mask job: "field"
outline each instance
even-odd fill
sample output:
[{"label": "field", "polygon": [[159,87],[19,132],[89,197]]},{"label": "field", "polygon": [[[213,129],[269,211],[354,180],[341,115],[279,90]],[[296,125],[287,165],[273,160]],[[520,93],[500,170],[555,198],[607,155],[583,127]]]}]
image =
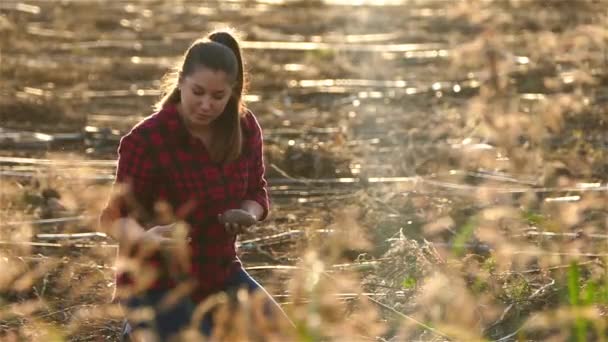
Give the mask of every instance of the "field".
[{"label": "field", "polygon": [[[111,191],[118,140],[137,122],[151,113],[159,94],[159,81],[194,39],[215,28],[232,27],[240,32],[250,81],[246,101],[264,128],[266,168],[273,208],[270,218],[239,238],[241,258],[248,271],[271,292],[298,326],[296,331],[273,339],[307,341],[512,341],[517,340],[606,341],[608,327],[608,0],[539,1],[343,0],[241,0],[219,1],[104,0],[0,1],[0,341],[86,341],[119,340],[123,313],[110,301],[114,287],[116,242],[98,230],[96,220]],[[271,340],[269,336],[248,335],[247,324],[241,322],[225,340]]]}]

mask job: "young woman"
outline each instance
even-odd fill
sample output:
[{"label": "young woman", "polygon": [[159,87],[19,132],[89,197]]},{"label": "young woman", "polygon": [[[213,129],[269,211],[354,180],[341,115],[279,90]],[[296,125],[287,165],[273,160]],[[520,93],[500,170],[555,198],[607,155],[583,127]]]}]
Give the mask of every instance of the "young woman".
[{"label": "young woman", "polygon": [[[162,248],[146,255],[137,272],[118,272],[117,287],[121,302],[131,313],[146,307],[154,308],[154,317],[139,320],[129,319],[125,330],[152,329],[162,341],[187,326],[197,305],[214,293],[245,287],[251,292],[260,291],[265,294],[271,311],[286,319],[277,303],[246,273],[236,255],[235,245],[236,235],[267,216],[269,208],[262,151],[262,131],[253,113],[245,108],[242,102],[245,78],[239,43],[230,32],[215,32],[192,44],[174,72],[165,77],[164,95],[157,105],[156,112],[135,126],[120,142],[116,183],[128,186],[128,196],[114,197],[104,210],[100,219],[102,227],[113,227],[112,234],[119,239],[121,254],[140,255],[144,242]],[[175,271],[171,249],[163,247],[178,227],[162,217],[159,208],[168,208],[186,223],[188,266],[180,273]],[[160,304],[179,284],[180,280],[189,280],[193,287],[191,294],[177,301],[168,309],[158,310]],[[207,315],[201,325],[202,333],[209,335],[213,326],[211,316]],[[150,279],[146,286],[133,286],[146,273]]]}]

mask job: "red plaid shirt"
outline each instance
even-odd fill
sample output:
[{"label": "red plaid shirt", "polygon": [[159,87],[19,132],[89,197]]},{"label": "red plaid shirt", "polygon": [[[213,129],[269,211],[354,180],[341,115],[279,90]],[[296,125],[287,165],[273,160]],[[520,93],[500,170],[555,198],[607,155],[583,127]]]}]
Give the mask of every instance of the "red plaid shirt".
[{"label": "red plaid shirt", "polygon": [[[241,265],[236,255],[235,235],[228,234],[217,219],[217,215],[229,209],[240,208],[243,200],[252,200],[260,204],[264,210],[263,219],[267,216],[269,205],[264,172],[262,131],[253,113],[247,112],[241,120],[243,132],[243,148],[241,156],[237,160],[222,165],[211,161],[205,146],[188,132],[174,105],[169,105],[141,122],[122,138],[118,150],[119,155],[116,182],[129,184],[133,195],[144,212],[153,213],[153,206],[158,200],[167,201],[175,211],[189,203],[194,203],[194,208],[185,219],[190,226],[189,241],[191,260],[191,275],[198,283],[194,298],[201,299],[214,292],[222,290],[226,281]],[[155,288],[172,286],[172,281],[165,277],[156,282]],[[156,268],[163,260],[158,254],[149,264]],[[125,280],[118,275],[117,287]],[[122,215],[129,214],[123,210]]]}]

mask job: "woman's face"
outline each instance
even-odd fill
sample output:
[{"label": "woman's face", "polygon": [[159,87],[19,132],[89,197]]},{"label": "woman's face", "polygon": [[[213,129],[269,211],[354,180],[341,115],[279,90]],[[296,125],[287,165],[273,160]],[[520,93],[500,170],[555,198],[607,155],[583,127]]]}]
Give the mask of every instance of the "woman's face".
[{"label": "woman's face", "polygon": [[224,71],[214,70],[204,67],[200,67],[191,74],[183,76],[179,81],[179,85],[181,97],[181,102],[179,106],[179,112],[190,127],[196,129],[206,128],[216,119],[221,115],[232,93],[232,83],[228,75]]}]

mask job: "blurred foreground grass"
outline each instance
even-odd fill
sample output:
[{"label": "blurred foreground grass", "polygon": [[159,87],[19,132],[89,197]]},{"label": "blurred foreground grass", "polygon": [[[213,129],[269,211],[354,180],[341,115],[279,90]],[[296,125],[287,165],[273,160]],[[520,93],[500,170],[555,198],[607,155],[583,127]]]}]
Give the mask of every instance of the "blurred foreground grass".
[{"label": "blurred foreground grass", "polygon": [[[443,78],[411,99],[360,97],[335,105],[328,96],[341,89],[328,87],[317,93],[288,97],[295,105],[265,102],[253,105],[276,113],[264,119],[269,128],[280,128],[282,108],[315,117],[315,125],[326,127],[347,121],[347,127],[329,143],[319,144],[317,136],[304,137],[310,144],[297,145],[288,139],[269,140],[267,154],[273,176],[292,176],[290,186],[274,188],[274,216],[253,232],[241,237],[243,261],[279,300],[297,324],[297,331],[278,334],[264,324],[254,324],[255,298],[241,298],[241,305],[219,332],[226,340],[342,340],[509,341],[513,340],[604,341],[608,333],[608,219],[607,194],[608,14],[606,1],[522,1],[429,2],[427,10],[443,14],[422,20],[426,34],[450,46],[449,58],[427,63],[393,58],[400,71],[413,73],[412,79],[424,79],[429,69]],[[109,303],[113,287],[115,242],[103,236],[42,238],[40,234],[94,232],[95,218],[110,191],[107,183],[81,179],[97,170],[67,168],[52,164],[30,179],[0,177],[0,252],[0,338],[8,340],[117,340],[122,312]],[[61,106],[38,95],[24,99],[3,94],[2,124],[20,124],[14,113],[30,113],[28,128],[52,129],[56,120],[75,128],[83,121],[76,113],[88,99]],[[384,80],[390,73],[367,57],[323,50],[305,53],[302,76],[336,78],[349,76]],[[46,71],[45,67],[26,68],[19,64],[0,68],[8,90],[21,91],[24,82],[54,83],[55,88],[85,81],[88,71],[104,80],[116,64],[79,65],[69,72]],[[417,176],[390,184],[374,184],[363,174],[349,174],[364,179],[342,192],[315,188],[309,179],[343,175],[351,164],[380,164],[388,175]],[[12,51],[6,43],[32,50],[32,42],[17,40],[21,24],[31,22],[25,13],[2,9],[3,51]],[[315,15],[347,32],[348,25],[332,14],[335,8],[318,3],[296,2],[281,6],[280,10],[297,10],[302,21]],[[385,155],[372,139],[353,139],[358,130],[388,127],[375,120],[382,110],[393,115],[388,122],[404,128],[406,134],[381,131],[374,139],[393,141],[398,149]],[[277,27],[250,27],[250,36],[270,40],[303,28],[283,22],[279,9],[271,21]],[[157,77],[162,68],[120,64],[122,80]],[[273,67],[274,60],[262,53],[249,60],[255,73],[291,77]],[[278,196],[292,186],[295,193],[320,191],[321,196],[292,201]],[[65,224],[18,223],[26,220],[86,216]],[[263,95],[279,92],[284,86],[258,76]],[[97,19],[95,30],[114,29],[115,21]],[[112,112],[117,104],[109,100],[91,108]],[[143,98],[129,99],[127,109],[142,108]],[[350,8],[360,21],[373,10]],[[164,8],[162,2],[132,2],[138,6]],[[12,155],[37,155],[40,151],[7,151]],[[53,159],[71,160],[72,154],[50,154]],[[68,30],[80,22],[73,18],[63,22]],[[459,80],[446,89],[441,80]],[[115,85],[98,82],[95,90]],[[378,27],[377,19],[370,20],[370,30]],[[236,14],[225,9],[227,22]],[[185,28],[200,29],[191,22]],[[129,26],[138,22],[129,16]],[[351,128],[349,119],[360,125]]]}]

